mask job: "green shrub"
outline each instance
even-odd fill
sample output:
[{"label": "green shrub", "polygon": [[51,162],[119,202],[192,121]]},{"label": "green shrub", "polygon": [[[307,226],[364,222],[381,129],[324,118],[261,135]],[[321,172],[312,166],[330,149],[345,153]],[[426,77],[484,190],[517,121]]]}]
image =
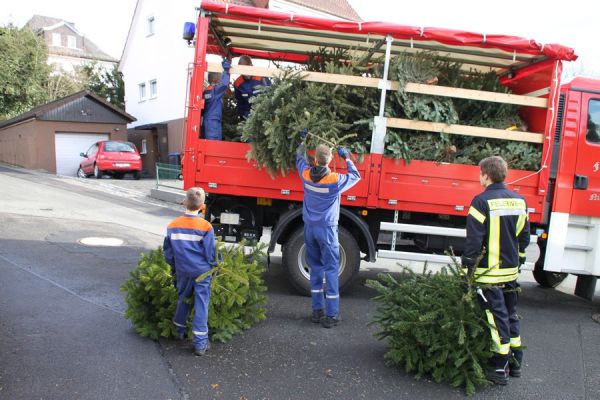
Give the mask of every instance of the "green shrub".
[{"label": "green shrub", "polygon": [[[266,318],[266,297],[263,293],[267,290],[262,275],[265,270],[264,262],[266,245],[260,243],[246,248],[246,242],[227,247],[219,241],[217,248],[222,257],[217,266],[203,277],[210,273],[214,276],[211,285],[211,297],[208,322],[211,339],[224,342],[230,340],[232,336]],[[172,322],[177,302],[177,292],[174,284],[175,278],[164,258],[162,247],[142,255],[136,269],[130,273],[130,277],[121,287],[121,291],[125,292],[127,308],[124,316],[132,322],[137,332],[141,335],[156,340],[161,337],[172,338],[177,333]],[[192,310],[187,325],[191,331]],[[185,300],[193,305],[193,298]]]},{"label": "green shrub", "polygon": [[456,387],[464,386],[468,395],[475,392],[476,387],[486,384],[485,367],[491,355],[489,329],[480,309],[471,282],[461,275],[459,265],[444,267],[438,274],[425,269],[422,275],[405,268],[400,278],[395,280],[390,274],[379,274],[379,280],[368,280],[367,285],[379,292],[375,299],[378,304],[376,315],[372,323],[379,325],[381,329],[375,336],[380,339],[388,339],[390,350],[385,355],[388,365],[404,366],[407,372],[414,373],[418,379],[424,375],[431,375],[436,382],[445,381]]}]

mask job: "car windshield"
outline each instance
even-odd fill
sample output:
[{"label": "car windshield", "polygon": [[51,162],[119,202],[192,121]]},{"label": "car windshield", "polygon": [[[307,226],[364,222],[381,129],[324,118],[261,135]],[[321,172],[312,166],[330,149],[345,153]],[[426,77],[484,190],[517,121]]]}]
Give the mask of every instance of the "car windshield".
[{"label": "car windshield", "polygon": [[104,151],[107,152],[134,152],[136,151],[134,146],[132,143],[126,142],[107,141],[104,145]]}]

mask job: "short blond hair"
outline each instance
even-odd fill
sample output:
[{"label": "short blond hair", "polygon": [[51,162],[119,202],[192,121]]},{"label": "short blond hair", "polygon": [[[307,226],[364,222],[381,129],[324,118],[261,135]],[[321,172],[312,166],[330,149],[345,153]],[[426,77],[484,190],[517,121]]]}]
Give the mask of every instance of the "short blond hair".
[{"label": "short blond hair", "polygon": [[204,204],[205,200],[205,193],[203,189],[199,187],[193,187],[188,189],[186,193],[186,198],[185,196],[184,204],[187,210],[192,211],[197,211],[201,209]]},{"label": "short blond hair", "polygon": [[315,152],[315,159],[318,165],[321,166],[327,166],[331,160],[332,156],[332,153],[330,147],[325,144],[320,144],[316,147]]}]

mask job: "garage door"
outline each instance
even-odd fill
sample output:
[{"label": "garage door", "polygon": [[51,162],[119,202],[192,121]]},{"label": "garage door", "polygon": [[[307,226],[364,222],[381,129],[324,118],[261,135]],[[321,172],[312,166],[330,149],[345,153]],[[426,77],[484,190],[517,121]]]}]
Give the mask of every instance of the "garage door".
[{"label": "garage door", "polygon": [[108,134],[73,133],[55,133],[55,140],[56,164],[56,170],[58,175],[76,176],[77,171],[80,163],[81,158],[79,154],[83,152],[85,153],[90,146],[95,143],[102,140],[108,140]]}]

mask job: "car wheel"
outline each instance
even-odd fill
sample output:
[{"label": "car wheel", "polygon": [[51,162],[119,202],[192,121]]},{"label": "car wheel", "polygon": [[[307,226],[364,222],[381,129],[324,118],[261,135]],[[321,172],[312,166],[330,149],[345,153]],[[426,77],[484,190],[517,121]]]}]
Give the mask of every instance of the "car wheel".
[{"label": "car wheel", "polygon": [[[287,277],[294,288],[301,294],[310,296],[310,268],[306,261],[306,247],[304,243],[304,234],[303,227],[292,233],[283,247],[282,261],[287,273]],[[344,227],[339,227],[338,236],[340,247],[339,286],[340,292],[344,292],[349,289],[358,273],[360,265],[360,253],[358,245],[354,237]]]},{"label": "car wheel", "polygon": [[80,166],[77,172],[77,176],[80,178],[87,178],[88,176],[83,170],[81,166]]},{"label": "car wheel", "polygon": [[101,179],[103,175],[103,172],[99,169],[97,165],[94,165],[94,177],[97,179]]}]

